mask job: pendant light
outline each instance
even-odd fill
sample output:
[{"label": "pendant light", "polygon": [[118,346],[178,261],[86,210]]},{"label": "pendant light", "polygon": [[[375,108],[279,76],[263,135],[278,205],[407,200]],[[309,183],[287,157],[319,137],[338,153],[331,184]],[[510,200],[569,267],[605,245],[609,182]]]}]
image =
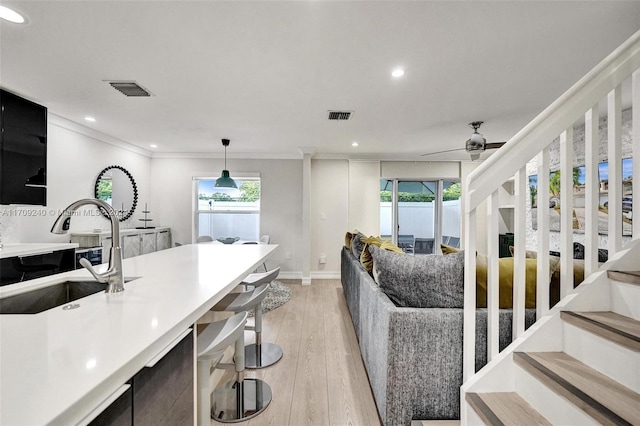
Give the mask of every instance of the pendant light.
[{"label": "pendant light", "polygon": [[225,150],[225,162],[224,169],[222,172],[221,177],[216,180],[215,187],[224,188],[237,188],[235,181],[231,177],[226,165],[226,147],[229,146],[230,140],[228,139],[222,139],[222,144]]}]

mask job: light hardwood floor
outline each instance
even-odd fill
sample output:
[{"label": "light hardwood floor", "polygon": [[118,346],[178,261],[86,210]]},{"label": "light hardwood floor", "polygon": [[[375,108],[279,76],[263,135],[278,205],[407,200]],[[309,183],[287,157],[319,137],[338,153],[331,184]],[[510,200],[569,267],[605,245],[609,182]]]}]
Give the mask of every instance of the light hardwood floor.
[{"label": "light hardwood floor", "polygon": [[[262,370],[246,370],[246,377],[257,377],[266,381],[272,389],[273,399],[269,407],[260,415],[248,421],[234,424],[251,426],[262,425],[291,426],[314,425],[380,425],[379,419],[351,320],[339,280],[314,280],[310,286],[302,286],[294,280],[280,280],[292,289],[292,300],[263,316],[263,342],[274,342],[283,348],[284,356],[277,364]],[[245,332],[246,342],[254,341],[254,332]],[[224,375],[221,382],[231,380],[232,375],[231,371]],[[218,426],[222,424],[212,420],[210,424]]]}]

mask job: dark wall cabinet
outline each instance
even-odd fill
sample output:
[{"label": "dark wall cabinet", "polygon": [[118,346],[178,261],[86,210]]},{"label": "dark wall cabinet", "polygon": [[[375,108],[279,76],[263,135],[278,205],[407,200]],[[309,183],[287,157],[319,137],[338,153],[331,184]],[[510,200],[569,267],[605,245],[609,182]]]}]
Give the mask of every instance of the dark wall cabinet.
[{"label": "dark wall cabinet", "polygon": [[33,279],[58,273],[70,271],[75,269],[75,249],[68,249],[66,250],[60,250],[49,253],[20,257],[18,256],[0,259],[0,286],[16,283],[21,281]]},{"label": "dark wall cabinet", "polygon": [[46,205],[47,135],[47,108],[4,90],[0,89],[0,204]]},{"label": "dark wall cabinet", "polygon": [[194,424],[194,352],[193,331],[188,329],[173,347],[165,354],[161,354],[140,371],[130,380],[131,388],[107,408],[90,424],[94,426],[103,425],[120,425],[153,426],[164,425],[169,426]]}]

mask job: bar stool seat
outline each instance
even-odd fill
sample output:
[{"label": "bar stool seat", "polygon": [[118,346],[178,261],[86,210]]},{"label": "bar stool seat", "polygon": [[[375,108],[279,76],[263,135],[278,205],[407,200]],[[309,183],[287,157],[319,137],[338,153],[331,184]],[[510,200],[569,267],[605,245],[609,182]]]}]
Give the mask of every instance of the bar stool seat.
[{"label": "bar stool seat", "polygon": [[[271,388],[264,381],[252,378],[244,378],[244,328],[248,316],[248,312],[241,312],[227,319],[211,323],[198,335],[197,342],[198,408],[198,426],[209,425],[211,417],[220,422],[238,422],[250,419],[266,409],[272,398]],[[216,368],[234,368],[236,372],[236,379],[215,388],[213,395],[210,390],[210,369],[211,361],[221,358],[225,350],[230,344],[235,344],[236,355],[234,364],[226,364],[218,363]]]},{"label": "bar stool seat", "polygon": [[249,286],[256,286],[261,284],[268,283],[272,282],[279,274],[280,268],[278,267],[273,270],[259,273],[253,273],[246,276],[241,283],[243,285],[246,287]]},{"label": "bar stool seat", "polygon": [[235,313],[252,309],[254,309],[255,327],[245,327],[245,329],[254,330],[256,334],[256,343],[245,346],[245,367],[249,369],[258,369],[267,367],[276,363],[283,357],[283,349],[278,345],[271,343],[263,343],[261,338],[262,328],[262,301],[267,295],[266,290],[271,282],[278,276],[280,268],[279,267],[264,273],[254,273],[247,276],[241,284],[245,285],[245,289],[249,286],[258,286],[255,290],[265,288],[264,293],[259,297],[248,302],[251,292],[249,291],[241,293],[232,293],[226,296],[217,304],[211,309],[215,311],[230,311]]}]

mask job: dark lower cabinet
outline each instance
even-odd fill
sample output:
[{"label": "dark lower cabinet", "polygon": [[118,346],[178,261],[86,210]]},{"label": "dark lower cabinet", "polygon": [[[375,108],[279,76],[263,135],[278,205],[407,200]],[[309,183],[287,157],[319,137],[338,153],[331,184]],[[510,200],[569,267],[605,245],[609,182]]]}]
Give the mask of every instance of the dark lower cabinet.
[{"label": "dark lower cabinet", "polygon": [[188,330],[174,347],[152,365],[142,369],[128,382],[131,386],[128,390],[91,422],[91,426],[113,425],[118,426],[133,425],[138,426],[142,425],[157,426],[162,425],[171,426],[194,425],[194,355],[193,330]]},{"label": "dark lower cabinet", "polygon": [[194,421],[194,356],[193,331],[191,331],[172,349],[153,366],[144,368],[133,377],[133,425],[192,425]]},{"label": "dark lower cabinet", "polygon": [[50,275],[70,271],[75,269],[75,249],[69,249],[55,251],[48,253],[21,257],[17,256],[8,258],[0,259],[0,286],[6,285]]},{"label": "dark lower cabinet", "polygon": [[92,426],[131,426],[133,421],[133,407],[132,403],[133,397],[133,392],[131,387],[126,391],[115,401],[93,420],[90,424]]}]

